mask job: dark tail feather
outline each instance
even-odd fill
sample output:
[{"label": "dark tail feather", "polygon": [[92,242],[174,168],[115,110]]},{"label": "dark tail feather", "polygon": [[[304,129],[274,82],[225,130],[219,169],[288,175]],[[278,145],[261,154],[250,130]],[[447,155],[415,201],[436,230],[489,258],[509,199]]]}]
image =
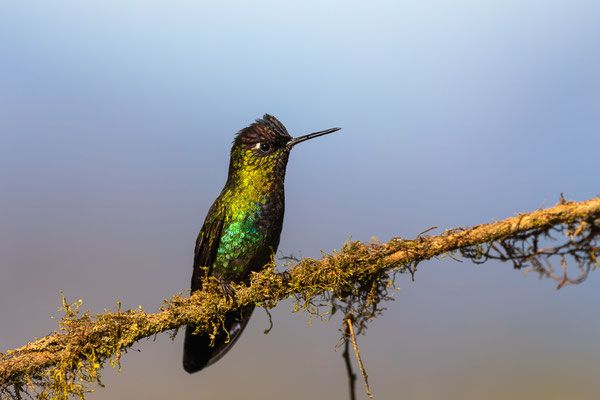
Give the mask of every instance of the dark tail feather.
[{"label": "dark tail feather", "polygon": [[254,305],[250,305],[239,310],[227,313],[225,319],[225,327],[229,334],[229,337],[226,332],[219,333],[215,339],[214,346],[210,346],[211,339],[208,335],[202,334],[192,335],[195,327],[191,325],[187,326],[186,330],[184,343],[183,366],[188,373],[196,372],[214,363],[224,356],[232,347],[240,336],[247,324],[251,316],[254,309]]}]

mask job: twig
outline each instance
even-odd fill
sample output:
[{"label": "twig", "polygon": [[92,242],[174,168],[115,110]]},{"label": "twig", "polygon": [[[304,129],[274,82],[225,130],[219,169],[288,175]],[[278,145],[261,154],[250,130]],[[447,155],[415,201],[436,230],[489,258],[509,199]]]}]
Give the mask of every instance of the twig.
[{"label": "twig", "polygon": [[437,226],[433,226],[422,232],[417,235],[416,239],[418,239],[423,235],[426,233],[438,228]]},{"label": "twig", "polygon": [[347,327],[344,330],[345,341],[344,342],[344,350],[342,354],[345,363],[346,369],[348,376],[350,395],[350,400],[356,400],[355,386],[356,380],[356,374],[354,374],[350,360],[349,351],[349,342],[348,338],[349,334]]},{"label": "twig", "polygon": [[350,315],[346,319],[347,326],[351,337],[353,346],[359,365],[364,381],[365,385],[366,393],[370,398],[373,398],[370,389],[368,382],[368,374],[367,374],[362,361],[360,355],[355,336],[352,324],[352,319]]}]

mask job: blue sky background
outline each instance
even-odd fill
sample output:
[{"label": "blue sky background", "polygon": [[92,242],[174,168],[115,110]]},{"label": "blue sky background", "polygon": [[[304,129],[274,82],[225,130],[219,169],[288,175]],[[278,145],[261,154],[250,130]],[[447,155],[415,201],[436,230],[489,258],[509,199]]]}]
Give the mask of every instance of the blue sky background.
[{"label": "blue sky background", "polygon": [[[411,237],[434,225],[442,229],[488,222],[556,203],[561,192],[570,200],[585,200],[598,195],[598,159],[600,144],[600,5],[594,1],[312,1],[196,2],[192,1],[4,2],[0,5],[0,273],[0,351],[18,347],[55,329],[61,290],[73,301],[81,298],[94,313],[117,304],[154,310],[167,298],[189,286],[194,241],[207,210],[224,183],[233,133],[267,112],[277,116],[294,136],[339,125],[343,131],[297,147],[290,158],[286,183],[286,215],[279,253],[318,257],[320,249],[331,252],[348,239]],[[598,279],[593,273],[585,284],[556,291],[553,281],[538,279],[495,262],[482,266],[436,259],[422,264],[413,284],[407,276],[397,282],[402,289],[359,343],[377,399],[596,399],[600,391]],[[141,343],[123,358],[123,374],[106,369],[104,383],[89,399],[128,398],[348,398],[343,360],[334,352],[340,320],[308,325],[305,317],[292,314],[288,301],[274,309],[275,328],[267,337],[262,333],[269,321],[259,309],[238,344],[221,362],[191,377],[181,369],[182,335],[173,342],[165,335]]]}]

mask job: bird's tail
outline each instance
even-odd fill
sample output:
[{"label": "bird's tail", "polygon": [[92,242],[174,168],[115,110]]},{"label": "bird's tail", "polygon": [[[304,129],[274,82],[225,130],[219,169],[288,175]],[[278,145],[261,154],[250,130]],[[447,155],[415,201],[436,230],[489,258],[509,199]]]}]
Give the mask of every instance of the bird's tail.
[{"label": "bird's tail", "polygon": [[200,334],[194,335],[195,326],[189,324],[186,329],[184,344],[183,365],[184,369],[189,373],[196,372],[214,363],[224,356],[232,347],[240,336],[247,324],[251,316],[255,306],[253,304],[238,310],[228,312],[225,317],[224,327],[228,332],[220,332],[216,337],[212,347],[210,337],[205,334]]}]

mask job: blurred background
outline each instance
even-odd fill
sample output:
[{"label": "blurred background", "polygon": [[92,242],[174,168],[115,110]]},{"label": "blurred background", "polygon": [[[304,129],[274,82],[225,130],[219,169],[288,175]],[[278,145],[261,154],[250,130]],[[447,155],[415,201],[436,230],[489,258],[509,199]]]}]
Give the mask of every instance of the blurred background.
[{"label": "blurred background", "polygon": [[[311,1],[284,2],[104,1],[2,2],[0,15],[0,352],[19,347],[56,329],[61,289],[69,301],[83,300],[85,308],[99,313],[121,301],[124,307],[157,310],[162,300],[189,287],[194,242],[207,211],[225,183],[232,135],[267,112],[278,117],[294,136],[340,125],[344,130],[297,147],[288,163],[286,215],[279,254],[313,257],[338,248],[348,239],[412,237],[432,226],[443,229],[489,222],[557,203],[561,191],[568,200],[582,201],[598,195],[598,149],[600,145],[600,4],[595,1]],[[513,270],[509,264],[490,263],[480,266],[443,259],[422,263],[413,283],[407,275],[396,281],[400,288],[384,316],[374,321],[359,343],[375,399],[597,399],[600,393],[599,277],[593,273],[585,283],[557,291],[555,282]],[[108,366],[103,373],[105,388],[98,388],[89,399],[146,398],[348,399],[346,374],[340,353],[334,352],[342,320],[309,324],[306,317],[291,313],[290,301],[283,301],[273,310],[274,328],[267,336],[268,318],[260,308],[234,349],[219,363],[196,375],[186,375],[181,366],[183,335],[145,340],[123,357],[121,375]],[[366,398],[359,379],[358,398]]]}]

